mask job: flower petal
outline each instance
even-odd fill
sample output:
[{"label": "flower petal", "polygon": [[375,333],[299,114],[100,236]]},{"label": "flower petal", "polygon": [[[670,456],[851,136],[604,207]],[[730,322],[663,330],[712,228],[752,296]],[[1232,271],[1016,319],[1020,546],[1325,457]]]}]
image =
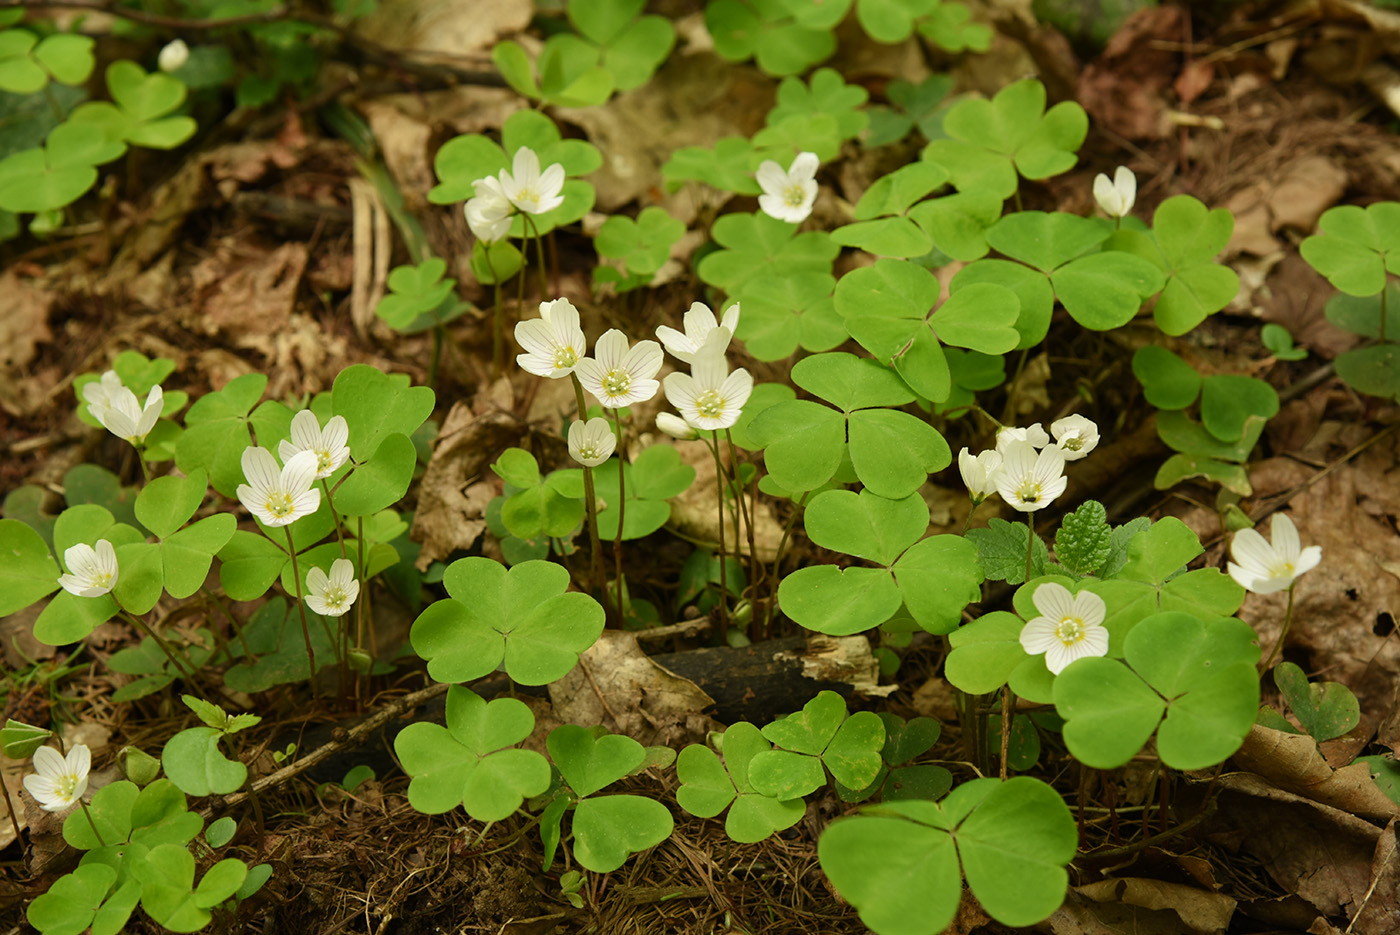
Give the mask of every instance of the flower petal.
[{"label": "flower petal", "polygon": [[1296,528],[1290,518],[1285,513],[1274,513],[1271,520],[1271,546],[1279,558],[1285,562],[1295,564],[1301,550],[1301,542]]},{"label": "flower petal", "polygon": [[1045,582],[1037,587],[1032,596],[1032,603],[1041,614],[1053,621],[1057,622],[1068,616],[1075,616],[1075,600],[1067,588],[1056,582]]}]

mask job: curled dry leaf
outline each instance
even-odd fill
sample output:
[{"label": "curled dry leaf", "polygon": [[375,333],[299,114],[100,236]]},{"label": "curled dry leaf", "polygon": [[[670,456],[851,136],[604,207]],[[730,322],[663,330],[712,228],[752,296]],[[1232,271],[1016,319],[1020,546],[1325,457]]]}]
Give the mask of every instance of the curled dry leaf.
[{"label": "curled dry leaf", "polygon": [[1384,795],[1371,779],[1369,768],[1366,764],[1355,764],[1334,771],[1322,756],[1312,738],[1306,735],[1291,734],[1254,724],[1241,749],[1231,757],[1236,765],[1263,778],[1278,788],[1328,806],[1367,818],[1388,820],[1400,815],[1400,806]]}]

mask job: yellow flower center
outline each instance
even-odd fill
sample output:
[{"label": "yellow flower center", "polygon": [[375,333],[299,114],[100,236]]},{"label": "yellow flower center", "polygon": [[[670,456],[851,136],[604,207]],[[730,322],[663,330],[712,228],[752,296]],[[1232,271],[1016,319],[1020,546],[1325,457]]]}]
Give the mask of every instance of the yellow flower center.
[{"label": "yellow flower center", "polygon": [[617,397],[625,395],[631,387],[632,379],[628,372],[621,370],[611,370],[604,376],[602,383],[604,391],[611,397]]},{"label": "yellow flower center", "polygon": [[802,185],[791,185],[783,192],[783,199],[786,204],[792,207],[801,207],[804,203],[806,199],[806,192]]},{"label": "yellow flower center", "polygon": [[316,449],[317,461],[317,474],[323,474],[330,472],[331,468],[331,455],[329,449]]},{"label": "yellow flower center", "polygon": [[111,572],[97,572],[92,575],[91,585],[95,587],[106,588],[111,586],[113,576]]},{"label": "yellow flower center", "polygon": [[1073,435],[1063,440],[1063,447],[1071,451],[1078,451],[1082,449],[1084,442],[1082,438],[1077,435]]},{"label": "yellow flower center", "polygon": [[1042,493],[1040,484],[1033,480],[1028,479],[1022,482],[1016,492],[1016,496],[1024,503],[1036,503],[1041,499]]},{"label": "yellow flower center", "polygon": [[53,792],[56,797],[65,801],[74,800],[77,783],[77,777],[71,773],[65,772],[59,776],[53,779]]},{"label": "yellow flower center", "polygon": [[519,191],[515,198],[515,202],[526,202],[538,205],[540,198],[540,193],[531,188],[524,188]]},{"label": "yellow flower center", "polygon": [[282,518],[291,514],[294,509],[293,501],[289,494],[279,491],[269,493],[265,506],[268,513],[278,518]]},{"label": "yellow flower center", "polygon": [[592,460],[601,457],[601,450],[600,446],[594,443],[587,443],[579,447],[579,455],[581,459],[588,460]]},{"label": "yellow flower center", "polygon": [[1085,638],[1086,628],[1082,620],[1078,618],[1066,616],[1060,620],[1055,629],[1055,636],[1066,646],[1073,646]]},{"label": "yellow flower center", "polygon": [[554,360],[556,369],[565,369],[574,367],[578,360],[578,355],[574,348],[567,346],[556,349]]},{"label": "yellow flower center", "polygon": [[702,416],[709,418],[719,418],[724,412],[724,400],[717,389],[708,389],[697,396],[695,403],[696,408]]},{"label": "yellow flower center", "polygon": [[337,611],[344,609],[348,602],[348,595],[344,589],[335,585],[328,587],[323,599],[329,609]]}]

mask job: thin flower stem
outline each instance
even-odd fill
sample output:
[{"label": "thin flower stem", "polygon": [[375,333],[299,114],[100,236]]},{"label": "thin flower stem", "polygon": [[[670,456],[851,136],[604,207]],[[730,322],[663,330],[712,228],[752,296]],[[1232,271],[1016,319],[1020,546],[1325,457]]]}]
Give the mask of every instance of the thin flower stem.
[{"label": "thin flower stem", "polygon": [[627,464],[625,444],[619,409],[612,409],[618,439],[617,448],[619,459],[619,484],[618,527],[613,547],[617,579],[616,584],[618,618],[621,623],[624,617],[622,551],[621,547],[625,516],[625,468]]},{"label": "thin flower stem", "polygon": [[973,499],[971,508],[964,522],[961,534],[965,537],[975,513],[980,504],[984,499]]},{"label": "thin flower stem", "polygon": [[1000,779],[1004,781],[1008,780],[1008,765],[1009,743],[1013,714],[1012,710],[1014,698],[1008,684],[1002,689],[1002,705],[1000,751]]},{"label": "thin flower stem", "polygon": [[142,472],[143,478],[145,483],[149,484],[152,479],[149,467],[144,457],[144,443],[135,447],[138,464]]},{"label": "thin flower stem", "polygon": [[718,548],[720,569],[720,590],[719,601],[720,621],[723,632],[728,632],[727,581],[727,566],[724,527],[724,481],[725,473],[721,464],[717,439],[712,436],[706,440],[715,461],[717,502],[718,534]]},{"label": "thin flower stem", "polygon": [[[606,597],[606,590],[602,562],[602,554],[597,515],[597,500],[594,482],[593,469],[586,466],[583,468],[585,491],[586,521],[589,529],[592,558],[592,576],[595,589]],[[574,387],[579,421],[587,421],[587,408],[583,388],[577,376],[571,373],[570,378]],[[617,624],[620,629],[622,623],[619,609]]]},{"label": "thin flower stem", "polygon": [[1029,582],[1031,578],[1031,574],[1033,547],[1035,539],[1035,532],[1033,519],[1034,515],[1033,510],[1026,513],[1026,522],[1028,534],[1025,580]]},{"label": "thin flower stem", "polygon": [[329,487],[327,478],[321,478],[321,483],[333,521],[340,548],[340,554],[342,559],[347,558],[343,531],[338,513],[335,511],[332,500],[332,493]]},{"label": "thin flower stem", "polygon": [[1388,288],[1383,288],[1380,293],[1380,318],[1378,334],[1379,342],[1386,343],[1387,292]]},{"label": "thin flower stem", "polygon": [[309,628],[306,616],[302,591],[301,579],[298,566],[296,549],[292,537],[290,525],[285,527],[288,545],[288,550],[292,562],[295,597],[300,619],[309,668],[309,680],[312,693],[313,705],[317,697],[315,656],[309,634]]},{"label": "thin flower stem", "polygon": [[145,622],[123,609],[118,611],[120,616],[139,630],[152,638],[163,652],[184,681],[191,687],[203,698],[205,697],[203,690],[195,680],[193,676],[181,663],[169,644]]},{"label": "thin flower stem", "polygon": [[523,222],[529,229],[530,235],[535,241],[541,301],[544,301],[548,290],[546,262],[544,251],[543,239],[533,221],[532,217],[527,213],[522,213]]},{"label": "thin flower stem", "polygon": [[246,655],[250,661],[256,662],[257,658],[247,641],[240,623],[231,611],[218,596],[201,585],[201,590],[212,603],[217,606],[229,622],[231,628],[243,647]]},{"label": "thin flower stem", "polygon": [[503,332],[504,328],[503,311],[501,304],[501,285],[490,257],[490,246],[483,251],[483,256],[494,286],[493,325],[493,342],[492,373],[493,379],[499,379],[503,372]]},{"label": "thin flower stem", "polygon": [[0,778],[0,793],[3,793],[4,799],[16,841],[23,841],[20,828],[18,824],[13,801],[10,795],[7,784]]},{"label": "thin flower stem", "polygon": [[1288,602],[1284,621],[1278,637],[1261,669],[1261,673],[1269,671],[1283,644],[1290,627],[1293,612],[1296,582],[1288,587]]},{"label": "thin flower stem", "polygon": [[[735,489],[744,523],[747,527],[747,533],[750,552],[750,586],[757,587],[761,573],[761,567],[758,560],[756,546],[756,532],[753,514],[756,509],[756,495],[757,471],[752,477],[753,489],[751,500],[744,497],[742,490]],[[737,455],[737,448],[733,442],[731,430],[726,428],[725,432],[730,454],[730,462],[733,469],[732,474],[737,489],[739,485],[739,475]],[[738,539],[736,526],[736,553]]]},{"label": "thin flower stem", "polygon": [[801,513],[810,492],[804,492],[799,500],[794,501],[794,509],[786,522],[774,557],[772,578],[775,584],[775,588],[766,604],[765,613],[764,631],[766,636],[770,631],[773,608],[776,603],[776,585],[779,580],[780,565],[785,547],[797,518]]},{"label": "thin flower stem", "polygon": [[79,799],[79,804],[82,809],[95,836],[102,847],[106,847],[105,840],[98,829],[86,803]]}]

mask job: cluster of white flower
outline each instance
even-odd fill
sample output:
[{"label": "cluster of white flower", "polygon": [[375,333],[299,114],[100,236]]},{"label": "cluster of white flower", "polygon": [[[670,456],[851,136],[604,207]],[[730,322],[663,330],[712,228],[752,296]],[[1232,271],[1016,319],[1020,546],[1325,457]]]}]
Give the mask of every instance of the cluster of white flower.
[{"label": "cluster of white flower", "polygon": [[151,387],[144,405],[139,402],[134,392],[125,386],[114,370],[108,370],[96,381],[83,386],[82,393],[91,415],[113,434],[139,447],[162,414],[164,404],[162,388],[158,385]]},{"label": "cluster of white flower", "polygon": [[464,210],[471,231],[480,240],[491,243],[501,240],[508,234],[513,216],[518,211],[530,214],[542,214],[555,209],[563,203],[562,191],[566,173],[561,164],[554,163],[542,170],[538,155],[528,147],[522,146],[515,152],[511,171],[501,170],[496,177],[486,176],[474,182],[475,196],[466,202]]},{"label": "cluster of white flower", "polygon": [[997,447],[973,456],[966,447],[959,452],[959,469],[975,505],[997,493],[1013,508],[1025,512],[1032,512],[1042,508],[1065,491],[1067,483],[1064,473],[1064,463],[1083,458],[1098,445],[1099,436],[1096,424],[1081,415],[1072,415],[1051,424],[1055,444],[1038,422],[1027,428],[1003,428],[998,432]]},{"label": "cluster of white flower", "polygon": [[[657,335],[670,353],[680,360],[691,365],[691,374],[673,373],[665,379],[665,393],[668,400],[679,412],[685,426],[691,430],[716,430],[730,428],[737,422],[753,388],[752,376],[744,369],[729,371],[726,352],[740,318],[740,307],[737,303],[725,311],[722,325],[706,305],[695,301],[683,317],[684,333],[665,326],[658,328]],[[676,435],[677,424],[668,419],[664,424],[658,416],[658,427],[668,434]],[[693,435],[690,431],[681,430],[681,435]]]}]

